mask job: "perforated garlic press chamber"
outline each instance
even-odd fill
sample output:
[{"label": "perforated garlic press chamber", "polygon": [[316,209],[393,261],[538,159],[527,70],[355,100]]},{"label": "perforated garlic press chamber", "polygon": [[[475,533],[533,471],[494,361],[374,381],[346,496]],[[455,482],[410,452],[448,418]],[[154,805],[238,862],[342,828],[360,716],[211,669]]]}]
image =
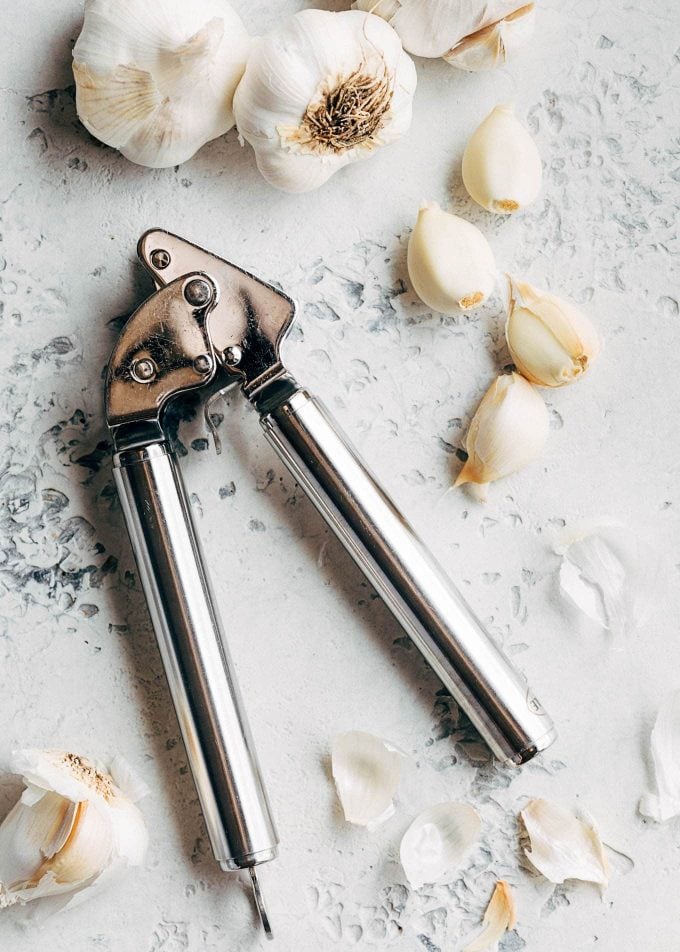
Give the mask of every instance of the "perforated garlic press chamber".
[{"label": "perforated garlic press chamber", "polygon": [[265,436],[493,751],[502,760],[521,765],[556,738],[552,723],[525,681],[495,645],[451,582],[373,477],[320,402],[297,383],[281,362],[280,346],[295,317],[291,298],[232,264],[164,230],[150,230],[139,240],[138,253],[158,289],[129,319],[111,356],[106,387],[106,413],[113,440],[115,479],[214,854],[224,870],[249,869],[265,930],[271,934],[254,867],[276,857],[278,841],[265,791],[180,472],[163,425],[163,411],[174,395],[203,387],[207,396],[236,382],[258,413]]}]

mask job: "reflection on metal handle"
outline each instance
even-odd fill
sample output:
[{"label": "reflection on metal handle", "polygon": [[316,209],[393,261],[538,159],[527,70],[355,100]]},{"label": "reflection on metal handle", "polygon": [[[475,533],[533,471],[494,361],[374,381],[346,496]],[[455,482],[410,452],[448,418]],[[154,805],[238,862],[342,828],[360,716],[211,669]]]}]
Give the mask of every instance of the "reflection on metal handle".
[{"label": "reflection on metal handle", "polygon": [[452,583],[378,484],[319,402],[301,389],[261,417],[265,434],[324,517],[497,756],[521,764],[549,745],[556,737],[552,723],[524,680],[490,638]]},{"label": "reflection on metal handle", "polygon": [[215,857],[225,870],[248,867],[275,857],[278,842],[243,708],[223,641],[220,625],[181,477],[168,445],[161,443],[119,452],[115,458],[114,475],[198,794]]}]

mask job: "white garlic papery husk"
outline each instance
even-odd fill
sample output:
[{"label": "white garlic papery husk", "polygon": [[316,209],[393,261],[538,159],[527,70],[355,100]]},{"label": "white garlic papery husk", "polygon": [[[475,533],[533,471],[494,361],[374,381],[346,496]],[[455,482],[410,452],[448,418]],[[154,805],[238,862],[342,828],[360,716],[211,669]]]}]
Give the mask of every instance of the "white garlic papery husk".
[{"label": "white garlic papery husk", "polygon": [[497,378],[484,396],[470,424],[466,438],[467,460],[454,485],[473,484],[476,497],[486,502],[489,483],[504,477],[529,464],[540,454],[546,442],[549,426],[549,415],[545,403],[535,388],[516,372]]},{"label": "white garlic papery husk", "polygon": [[562,387],[578,381],[590,368],[602,349],[601,339],[589,319],[570,302],[548,292],[539,290],[531,285],[508,276],[508,291],[506,337],[511,356],[520,373],[535,384],[548,387]]},{"label": "white garlic papery husk", "polygon": [[651,737],[651,748],[656,786],[656,793],[648,793],[643,796],[639,805],[640,813],[661,823],[680,814],[680,691],[675,691],[665,700],[658,713]]},{"label": "white garlic papery husk", "polygon": [[449,64],[469,72],[478,72],[498,67],[515,58],[533,35],[536,22],[535,3],[530,3],[515,10],[504,18],[491,24],[464,38],[443,57]]},{"label": "white garlic papery husk", "polygon": [[133,779],[127,765],[119,757],[112,763],[109,774],[84,758],[62,751],[27,749],[13,754],[11,770],[22,775],[26,786],[21,797],[0,826],[0,908],[41,898],[56,911],[81,901],[124,868],[141,865],[146,854],[148,835],[143,816],[134,802],[148,792],[146,787]]},{"label": "white garlic papery husk", "polygon": [[400,847],[400,860],[409,883],[413,888],[418,889],[427,884],[436,884],[455,873],[478,838],[481,827],[481,819],[476,810],[467,804],[456,802],[444,802],[430,808],[421,813],[408,828],[402,839]]},{"label": "white garlic papery husk", "polygon": [[576,817],[573,813],[548,800],[538,798],[532,800],[520,813],[530,839],[531,850],[525,850],[525,854],[535,868],[548,880],[557,884],[573,879],[596,883],[602,887],[606,886],[609,880],[609,867],[602,842],[594,825]]},{"label": "white garlic papery husk", "polygon": [[119,150],[128,160],[147,167],[162,168],[177,165],[191,158],[203,144],[227,132],[234,124],[232,105],[235,89],[244,71],[251,43],[243,22],[226,0],[86,0],[84,24],[73,51],[77,114],[90,133],[103,142]]},{"label": "white garlic papery husk", "polygon": [[490,949],[496,949],[499,941],[507,930],[512,930],[515,926],[517,921],[515,904],[511,889],[508,883],[503,880],[499,880],[496,885],[490,901],[486,909],[483,919],[483,928],[480,934],[464,948],[462,952],[483,952]]},{"label": "white garlic papery husk", "polygon": [[271,185],[289,192],[305,192],[319,187],[343,166],[370,157],[378,148],[399,139],[410,126],[416,79],[415,67],[394,30],[381,18],[356,11],[334,12],[308,9],[295,14],[270,34],[256,41],[234,99],[234,109],[239,135],[253,146],[259,170]]},{"label": "white garlic papery husk", "polygon": [[499,214],[514,214],[535,200],[542,186],[542,163],[536,144],[526,129],[516,118],[511,104],[499,104],[494,108],[473,133],[465,148],[462,161],[462,176],[464,185],[474,201],[489,211]]},{"label": "white garlic papery husk", "polygon": [[394,813],[393,797],[398,785],[405,755],[391,744],[369,733],[361,731],[350,731],[338,735],[334,741],[332,751],[332,772],[340,802],[347,821],[370,829],[389,819]]},{"label": "white garlic papery husk", "polygon": [[570,541],[559,548],[562,559],[559,575],[561,589],[584,614],[617,636],[640,629],[649,619],[663,597],[667,575],[655,550],[636,533],[621,525],[600,525],[573,531]]},{"label": "white garlic papery husk", "polygon": [[443,211],[437,203],[429,202],[422,206],[408,244],[407,263],[409,278],[418,296],[426,305],[443,314],[451,314],[461,310],[470,310],[484,303],[492,293],[496,283],[497,271],[493,253],[487,240],[475,225],[455,215]]}]

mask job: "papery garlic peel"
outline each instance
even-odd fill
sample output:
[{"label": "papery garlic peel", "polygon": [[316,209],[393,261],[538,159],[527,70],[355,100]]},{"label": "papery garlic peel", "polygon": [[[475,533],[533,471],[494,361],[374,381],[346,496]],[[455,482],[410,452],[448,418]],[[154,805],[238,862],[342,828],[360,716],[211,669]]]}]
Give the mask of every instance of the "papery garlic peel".
[{"label": "papery garlic peel", "polygon": [[585,822],[567,810],[550,801],[538,798],[531,801],[520,813],[530,839],[531,849],[525,851],[526,856],[540,873],[553,883],[561,883],[571,878],[595,883],[603,887],[607,885],[609,878],[609,866],[599,834],[592,821]]},{"label": "papery garlic peel", "polygon": [[333,777],[346,820],[351,823],[371,828],[385,821],[394,814],[393,798],[399,782],[405,755],[391,744],[371,734],[361,731],[349,731],[336,736],[333,744],[331,762]]},{"label": "papery garlic peel", "polygon": [[428,808],[416,817],[403,836],[400,846],[400,859],[407,878],[412,887],[417,889],[427,884],[440,882],[446,877],[455,873],[478,838],[481,827],[481,818],[473,806],[463,803],[448,801]]},{"label": "papery garlic peel", "polygon": [[511,889],[508,883],[500,879],[496,884],[494,891],[484,914],[482,931],[475,939],[464,948],[462,952],[482,952],[495,947],[505,932],[514,929],[517,920],[515,905]]},{"label": "papery garlic peel", "polygon": [[472,72],[482,71],[498,67],[515,58],[533,35],[536,21],[536,11],[534,2],[518,8],[504,18],[488,25],[466,37],[453,47],[443,58],[450,64],[460,69]]}]

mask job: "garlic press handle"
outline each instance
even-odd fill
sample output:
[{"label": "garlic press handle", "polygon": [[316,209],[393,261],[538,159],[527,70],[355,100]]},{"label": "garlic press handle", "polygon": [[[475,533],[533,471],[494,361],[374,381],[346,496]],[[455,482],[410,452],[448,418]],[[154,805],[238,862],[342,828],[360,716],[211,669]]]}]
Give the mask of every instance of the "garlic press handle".
[{"label": "garlic press handle", "polygon": [[551,721],[521,675],[496,646],[452,583],[379,485],[323,406],[304,389],[297,389],[275,406],[270,405],[260,417],[266,436],[346,548],[499,759],[521,764],[549,745],[556,735]]},{"label": "garlic press handle", "polygon": [[225,871],[246,868],[276,857],[277,837],[242,703],[222,634],[221,626],[193,523],[181,475],[168,444],[161,442],[119,451],[114,458],[114,476],[196,787],[215,858]]}]

